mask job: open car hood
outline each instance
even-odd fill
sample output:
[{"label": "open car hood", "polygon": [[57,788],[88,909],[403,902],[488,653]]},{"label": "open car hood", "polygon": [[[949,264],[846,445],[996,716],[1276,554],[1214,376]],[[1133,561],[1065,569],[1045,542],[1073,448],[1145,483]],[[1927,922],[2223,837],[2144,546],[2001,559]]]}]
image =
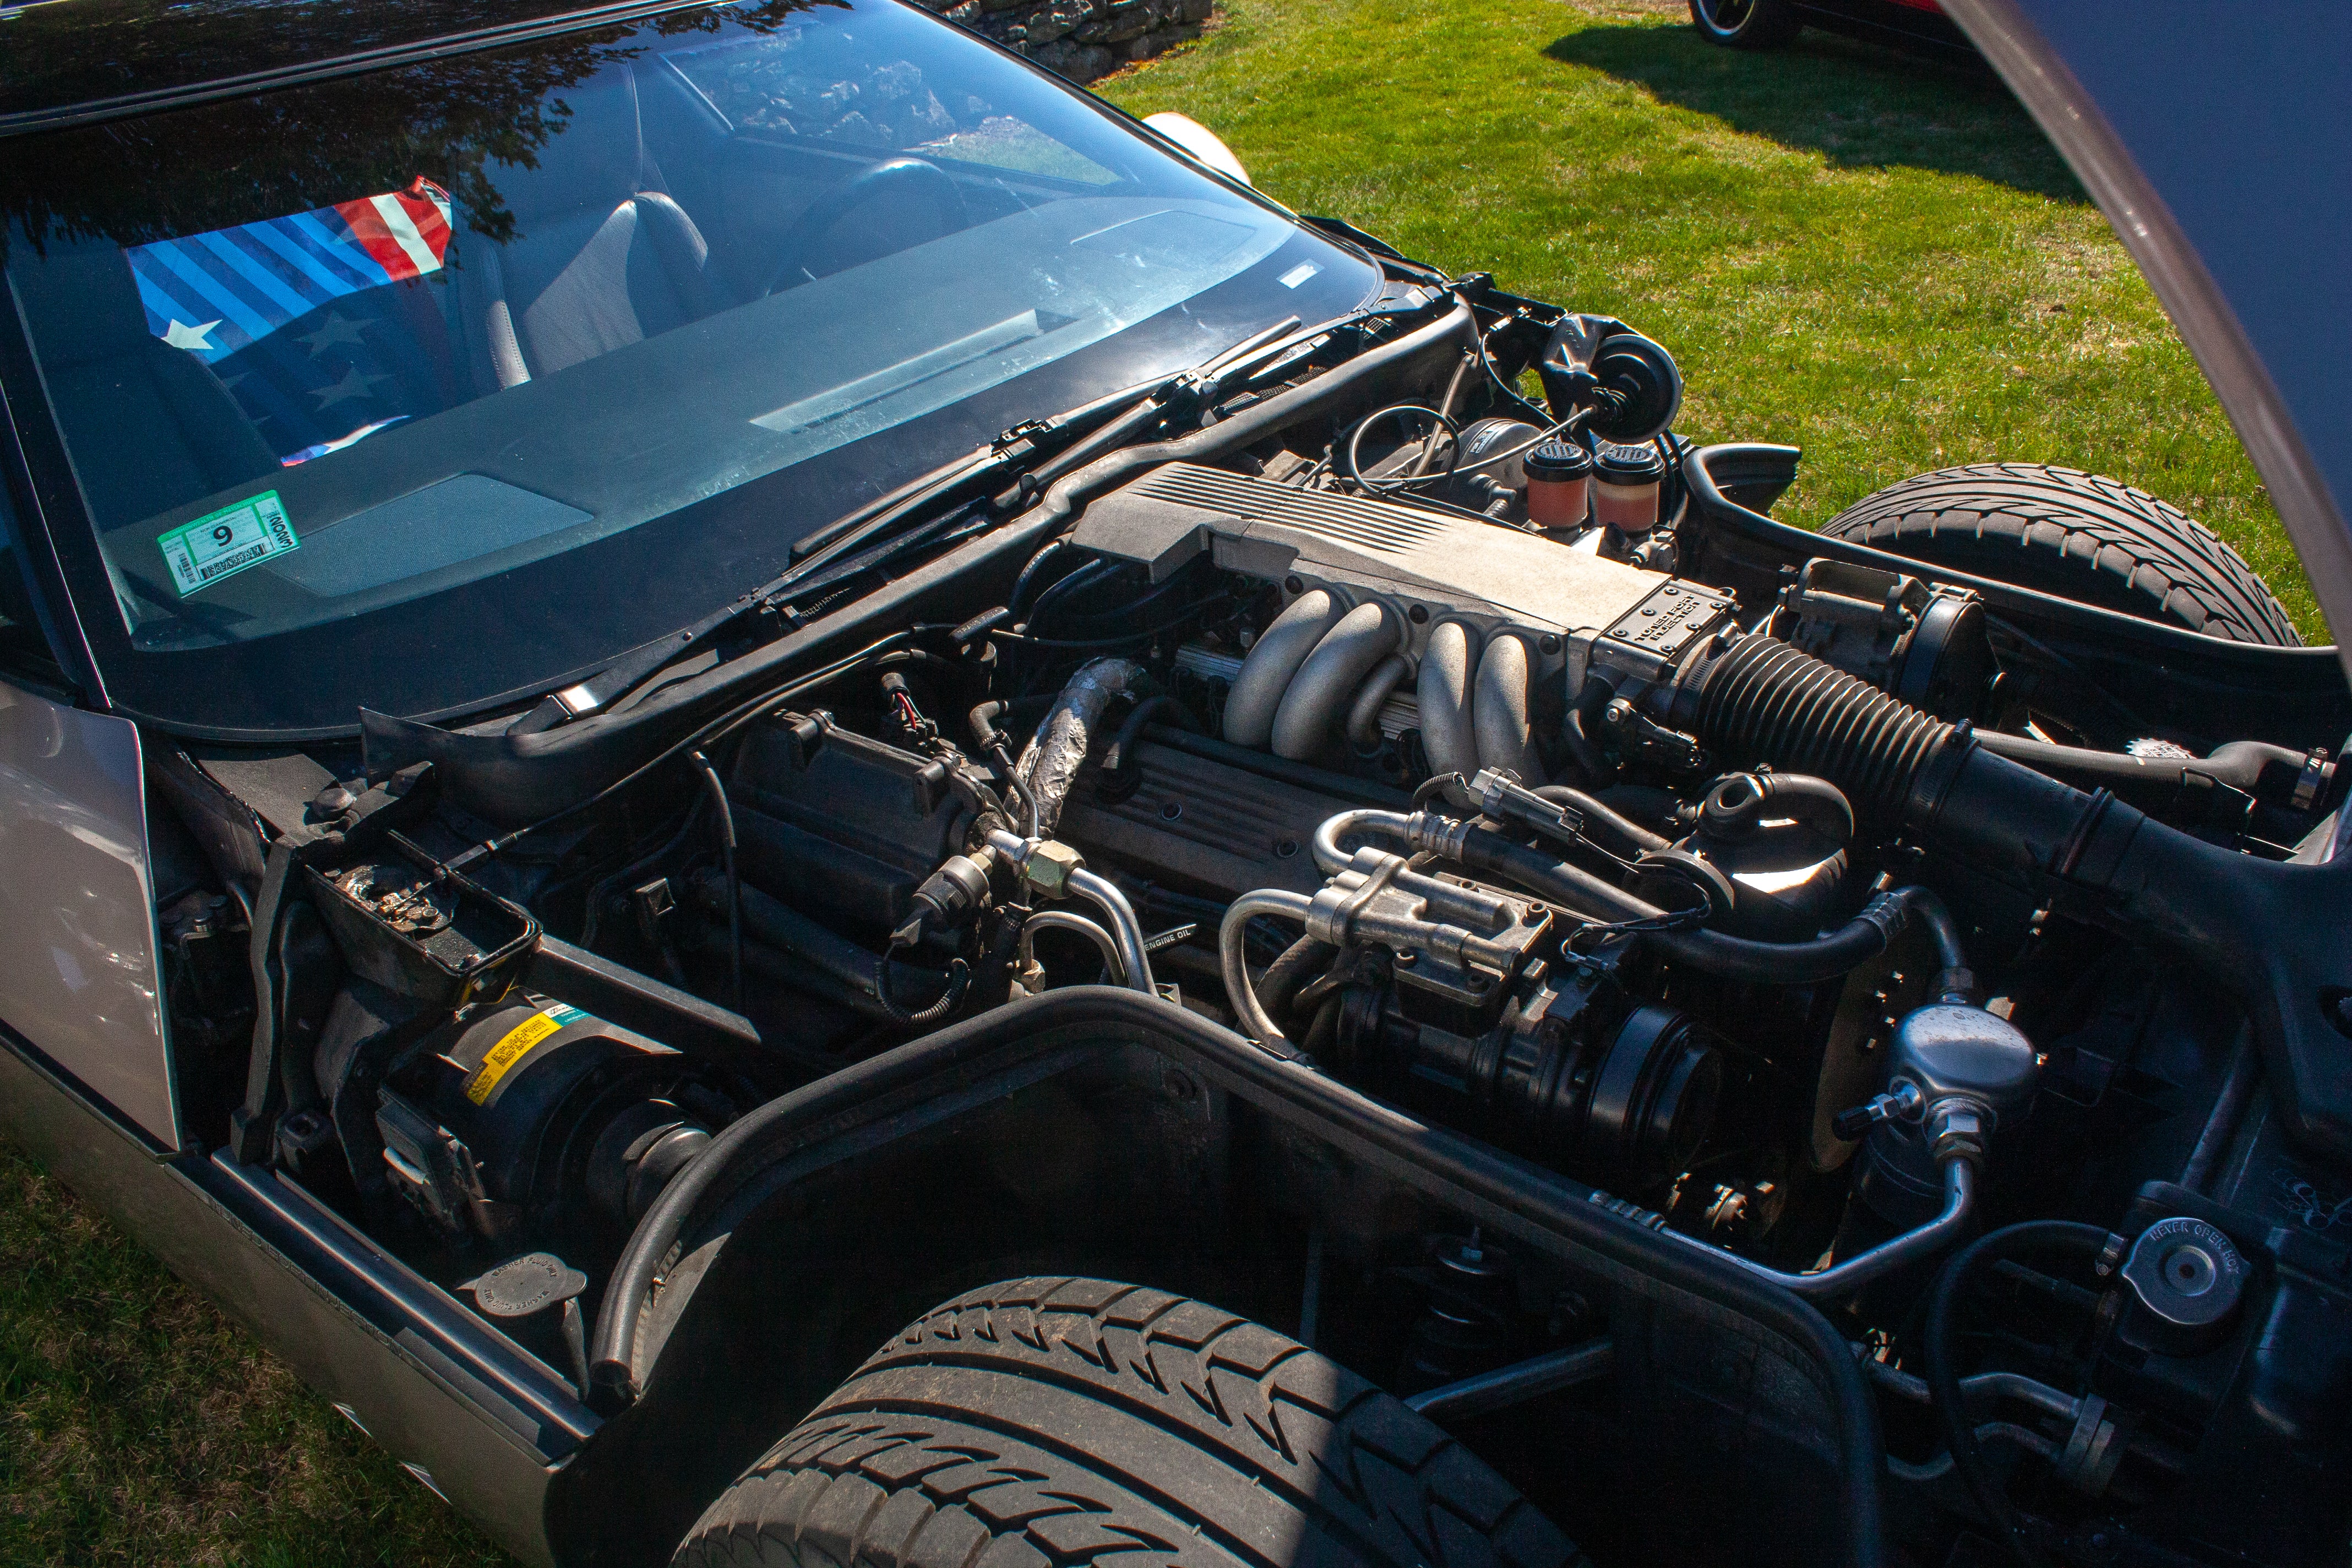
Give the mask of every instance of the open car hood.
[{"label": "open car hood", "polygon": [[2343,86],[2352,50],[2352,18],[2318,0],[2286,0],[2250,12],[2166,0],[1944,0],[1944,7],[2007,79],[2107,215],[2220,395],[2293,539],[2339,650],[2352,633],[2352,331],[2341,279],[2352,238],[2352,103]]}]

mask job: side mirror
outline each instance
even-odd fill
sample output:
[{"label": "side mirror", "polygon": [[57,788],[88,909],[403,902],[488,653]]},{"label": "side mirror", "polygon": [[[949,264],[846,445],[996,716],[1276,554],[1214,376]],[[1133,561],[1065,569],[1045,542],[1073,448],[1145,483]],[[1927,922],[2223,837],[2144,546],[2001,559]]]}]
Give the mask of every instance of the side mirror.
[{"label": "side mirror", "polygon": [[1246,185],[1254,184],[1246,170],[1235,155],[1215,133],[1188,116],[1172,112],[1160,112],[1146,117],[1142,122],[1181,148],[1196,161]]}]

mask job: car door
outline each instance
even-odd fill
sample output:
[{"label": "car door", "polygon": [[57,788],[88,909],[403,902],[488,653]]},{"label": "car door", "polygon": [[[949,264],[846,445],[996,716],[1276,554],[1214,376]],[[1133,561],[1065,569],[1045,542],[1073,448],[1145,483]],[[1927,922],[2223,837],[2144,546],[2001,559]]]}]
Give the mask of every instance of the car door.
[{"label": "car door", "polygon": [[164,1149],[179,1148],[180,1124],[165,1036],[140,735],[134,723],[75,707],[43,632],[11,502],[0,489],[0,1023]]}]

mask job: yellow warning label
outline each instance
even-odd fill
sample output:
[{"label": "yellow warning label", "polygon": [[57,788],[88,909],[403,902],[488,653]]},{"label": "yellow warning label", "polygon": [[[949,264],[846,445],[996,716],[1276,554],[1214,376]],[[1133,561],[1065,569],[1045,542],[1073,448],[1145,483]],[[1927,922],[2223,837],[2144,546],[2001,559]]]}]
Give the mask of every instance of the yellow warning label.
[{"label": "yellow warning label", "polygon": [[531,1048],[570,1024],[589,1016],[579,1010],[562,1004],[531,1015],[501,1037],[488,1052],[464,1090],[468,1100],[477,1106],[484,1104],[501,1079]]}]

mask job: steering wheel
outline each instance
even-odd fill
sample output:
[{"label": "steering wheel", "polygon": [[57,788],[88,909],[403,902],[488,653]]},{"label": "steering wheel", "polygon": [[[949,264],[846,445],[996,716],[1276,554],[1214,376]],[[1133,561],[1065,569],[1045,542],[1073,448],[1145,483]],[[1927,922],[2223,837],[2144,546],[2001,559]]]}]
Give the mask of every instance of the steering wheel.
[{"label": "steering wheel", "polygon": [[828,247],[824,243],[845,217],[868,205],[894,206],[913,214],[928,211],[930,229],[907,244],[918,244],[961,230],[970,224],[963,199],[953,180],[938,166],[923,159],[903,155],[873,164],[826,190],[798,218],[780,244],[778,263],[761,291],[764,296],[780,292],[908,247],[887,242],[878,249],[870,243]]}]

